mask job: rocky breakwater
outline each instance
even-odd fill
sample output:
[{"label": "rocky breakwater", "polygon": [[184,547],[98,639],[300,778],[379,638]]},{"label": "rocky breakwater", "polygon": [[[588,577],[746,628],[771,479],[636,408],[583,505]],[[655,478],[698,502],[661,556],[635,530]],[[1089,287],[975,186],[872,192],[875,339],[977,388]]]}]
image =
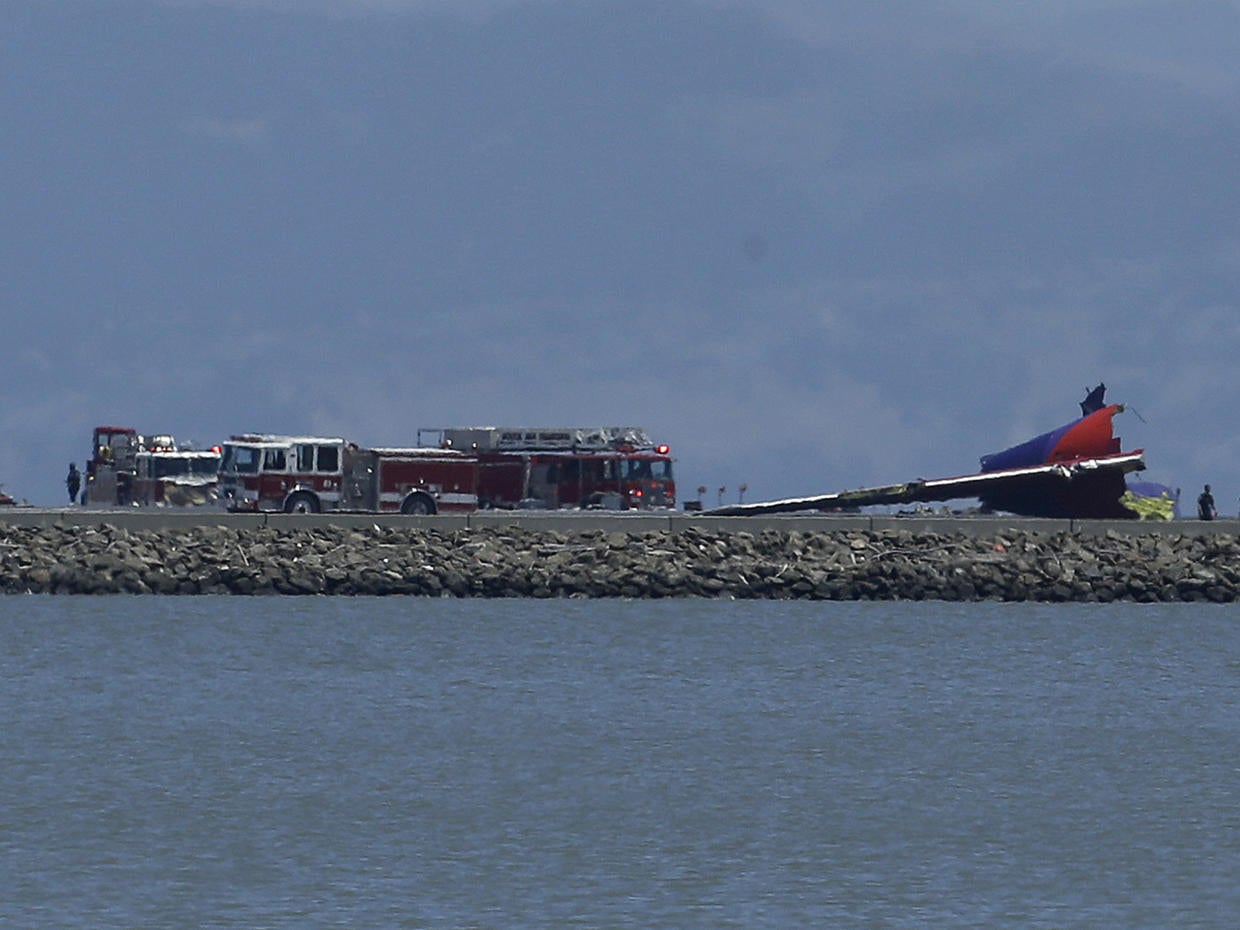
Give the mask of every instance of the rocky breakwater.
[{"label": "rocky breakwater", "polygon": [[693,528],[672,532],[540,532],[508,528],[445,531],[382,528],[238,529],[215,527],[137,532],[106,526],[0,529],[0,591],[10,593],[101,594],[105,593],[410,595],[472,597],[683,597],[851,600],[860,599],[1058,601],[1236,601],[1240,595],[1240,542],[1234,536],[1049,534],[1008,530],[986,538],[902,531],[792,532],[716,532]]}]

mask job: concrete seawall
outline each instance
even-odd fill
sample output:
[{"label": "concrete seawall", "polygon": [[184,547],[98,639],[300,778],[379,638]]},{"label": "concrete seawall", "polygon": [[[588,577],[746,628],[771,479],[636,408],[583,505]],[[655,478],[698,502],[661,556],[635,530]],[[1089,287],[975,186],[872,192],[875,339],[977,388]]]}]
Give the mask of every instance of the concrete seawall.
[{"label": "concrete seawall", "polygon": [[934,517],[838,516],[711,517],[690,514],[496,513],[427,517],[360,515],[229,515],[216,512],[15,510],[0,514],[0,592],[12,593],[310,594],[487,597],[707,597],[840,600],[859,599],[1058,601],[1205,601],[1229,603],[1240,599],[1240,525],[1237,521],[1153,523]]}]

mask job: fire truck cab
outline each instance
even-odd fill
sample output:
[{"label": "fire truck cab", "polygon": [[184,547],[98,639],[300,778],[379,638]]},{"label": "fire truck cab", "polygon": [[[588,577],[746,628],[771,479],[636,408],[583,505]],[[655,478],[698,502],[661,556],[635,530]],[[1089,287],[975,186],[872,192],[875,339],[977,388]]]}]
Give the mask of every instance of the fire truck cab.
[{"label": "fire truck cab", "polygon": [[476,455],[479,463],[478,493],[481,507],[536,509],[641,509],[674,508],[676,500],[673,464],[668,445],[655,444],[641,427],[549,428],[468,427],[433,430],[443,447]]},{"label": "fire truck cab", "polygon": [[299,512],[316,512],[339,509],[342,495],[345,440],[338,438],[296,437],[267,434],[235,435],[223,444],[219,472],[219,490],[221,499],[230,510]]},{"label": "fire truck cab", "polygon": [[134,473],[132,481],[132,503],[148,506],[190,506],[210,503],[215,497],[221,453],[219,447],[201,450],[180,446],[169,434],[143,438],[134,457]]},{"label": "fire truck cab", "polygon": [[476,463],[471,457],[446,449],[363,448],[342,438],[298,437],[263,434],[236,435],[224,444],[219,474],[221,496],[230,510],[279,511],[290,513],[315,513],[331,511],[398,512],[405,514],[432,514],[443,511],[476,509]]}]

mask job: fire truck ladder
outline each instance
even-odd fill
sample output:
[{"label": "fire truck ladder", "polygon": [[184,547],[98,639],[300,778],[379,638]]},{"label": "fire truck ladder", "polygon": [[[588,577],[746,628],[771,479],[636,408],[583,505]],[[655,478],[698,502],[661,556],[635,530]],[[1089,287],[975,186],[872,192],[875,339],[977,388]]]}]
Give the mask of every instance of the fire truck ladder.
[{"label": "fire truck ladder", "polygon": [[442,445],[465,451],[604,451],[627,447],[638,449],[652,449],[654,444],[642,427],[622,427],[546,428],[487,427],[450,428],[434,431],[440,433]]}]

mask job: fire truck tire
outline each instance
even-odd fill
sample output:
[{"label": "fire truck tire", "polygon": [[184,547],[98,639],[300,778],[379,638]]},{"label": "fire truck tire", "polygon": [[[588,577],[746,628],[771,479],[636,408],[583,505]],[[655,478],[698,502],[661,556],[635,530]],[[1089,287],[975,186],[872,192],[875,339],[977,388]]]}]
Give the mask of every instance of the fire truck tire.
[{"label": "fire truck tire", "polygon": [[284,513],[319,513],[320,509],[318,501],[314,495],[304,491],[291,494],[285,501],[284,508]]},{"label": "fire truck tire", "polygon": [[417,492],[408,496],[403,502],[401,508],[401,513],[405,515],[434,515],[437,511],[436,503],[433,498],[424,493]]}]

